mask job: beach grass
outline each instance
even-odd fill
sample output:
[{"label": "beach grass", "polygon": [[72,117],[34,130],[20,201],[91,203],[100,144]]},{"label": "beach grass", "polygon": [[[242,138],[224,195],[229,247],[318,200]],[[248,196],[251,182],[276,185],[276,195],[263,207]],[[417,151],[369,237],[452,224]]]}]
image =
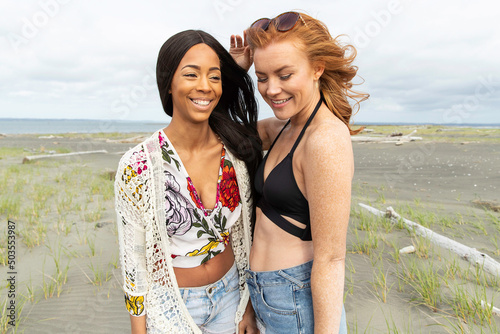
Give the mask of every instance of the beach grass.
[{"label": "beach grass", "polygon": [[3,159],[9,157],[17,157],[22,156],[26,153],[24,149],[23,148],[15,147],[0,147],[0,159]]},{"label": "beach grass", "polygon": [[387,136],[398,134],[407,135],[415,131],[414,136],[422,137],[425,140],[430,141],[456,143],[467,142],[475,142],[496,143],[500,142],[500,128],[482,128],[472,127],[429,125],[368,125],[362,135]]},{"label": "beach grass", "polygon": [[[75,259],[79,261],[79,266],[91,268],[92,278],[86,283],[91,286],[102,286],[109,282],[118,268],[118,252],[117,245],[104,253],[102,249],[110,246],[99,244],[103,240],[95,238],[95,233],[91,232],[101,226],[110,226],[114,222],[113,181],[105,177],[103,170],[90,168],[78,161],[41,160],[28,164],[21,164],[23,155],[33,154],[34,150],[28,152],[20,148],[0,147],[0,165],[0,184],[3,190],[0,196],[0,216],[2,220],[11,220],[16,222],[16,251],[23,264],[19,272],[17,288],[16,325],[12,332],[30,325],[29,319],[20,316],[21,306],[26,305],[31,309],[35,308],[40,301],[60,298],[65,294],[71,293],[72,288],[65,288],[72,279],[74,285],[79,269],[72,264]],[[0,230],[0,272],[5,273],[7,266],[6,230],[3,225]],[[0,313],[5,314],[5,304],[8,300],[3,285],[0,290]],[[0,324],[0,333],[6,333],[9,327],[3,315]],[[57,150],[58,153],[65,153],[71,150],[62,147]],[[116,236],[110,227],[106,227],[113,240]],[[25,254],[36,254],[31,262]],[[37,148],[38,152],[44,151],[43,147]],[[20,304],[21,300],[25,300],[25,304]],[[73,242],[84,238],[80,242]]]},{"label": "beach grass", "polygon": [[[422,329],[431,326],[441,328],[436,332],[451,333],[477,333],[496,333],[500,319],[490,313],[493,305],[499,304],[498,294],[500,287],[498,278],[485,272],[480,266],[473,266],[457,256],[432,245],[429,241],[400,226],[383,227],[388,224],[395,225],[386,218],[376,217],[367,217],[367,213],[353,207],[351,214],[350,232],[348,236],[351,247],[346,262],[346,293],[345,298],[347,305],[360,297],[359,292],[364,285],[379,303],[378,312],[385,312],[388,304],[403,305],[409,302],[405,308],[411,310],[405,323],[399,319],[386,317],[384,323],[364,322],[363,332],[370,333],[427,333],[429,329]],[[496,228],[486,211],[479,210],[465,214],[444,216],[413,203],[413,205],[398,205],[398,213],[405,218],[409,217],[429,228],[437,228],[444,231],[467,244],[477,236],[486,236],[485,231]],[[371,264],[371,277],[362,279],[358,273],[366,271],[364,262]],[[399,249],[411,244],[416,252],[408,254],[400,254]],[[482,247],[489,255],[491,249],[496,250],[495,242],[486,242]],[[377,239],[383,239],[383,244],[373,241]],[[353,324],[354,328],[362,326],[358,323]],[[379,195],[374,192],[371,198],[375,198]],[[483,242],[489,239],[481,237]],[[385,250],[382,244],[388,245]]]},{"label": "beach grass", "polygon": [[[470,201],[471,193],[456,191],[449,201],[434,201],[423,192],[415,192],[407,199],[386,184],[375,184],[368,180],[352,184],[353,199],[348,234],[344,299],[348,318],[349,333],[446,333],[497,333],[500,326],[500,319],[491,312],[493,306],[499,307],[500,280],[453,254],[439,248],[408,230],[401,221],[395,223],[386,218],[376,217],[357,206],[361,201],[382,210],[390,205],[402,216],[446,236],[475,248],[499,260],[500,254],[500,216],[490,198],[480,199],[481,191],[475,198],[482,201],[475,204]],[[41,145],[37,143],[32,152],[14,147],[0,149],[0,186],[8,191],[0,193],[0,219],[16,221],[18,251],[25,265],[20,272],[19,294],[25,302],[24,307],[30,309],[16,323],[20,331],[33,332],[33,324],[44,325],[43,319],[51,318],[42,311],[78,298],[89,304],[111,305],[123,315],[124,327],[129,326],[121,295],[117,235],[114,212],[112,172],[103,167],[97,168],[83,160],[41,160],[25,165],[21,164],[22,156],[41,151]],[[500,133],[491,129],[443,128],[436,126],[409,127],[397,126],[389,127],[369,126],[372,135],[385,136],[397,131],[407,134],[417,129],[416,135],[428,141],[456,143],[481,141],[487,144],[497,141]],[[67,134],[54,139],[59,141],[78,139],[102,141],[135,137],[137,134]],[[6,231],[0,229],[0,273],[6,273]],[[3,286],[0,290],[0,312],[7,301]],[[400,253],[400,248],[414,246],[415,253]],[[81,287],[88,295],[73,297]],[[5,333],[7,324],[0,322],[0,333]],[[101,293],[108,296],[96,301],[96,296]],[[52,150],[52,146],[46,145],[44,151]],[[117,300],[107,301],[113,294]],[[117,160],[119,155],[109,157]]]},{"label": "beach grass", "polygon": [[99,266],[93,266],[95,265],[91,262],[89,266],[91,270],[91,277],[90,275],[89,280],[93,285],[97,286],[101,286],[106,282],[110,280],[112,276],[110,272],[107,268],[105,269]]},{"label": "beach grass", "polygon": [[118,140],[150,135],[150,133],[136,132],[130,132],[126,133],[118,132],[97,132],[93,133],[66,133],[58,134],[54,135],[55,134],[44,134],[47,135],[52,135],[63,138],[82,139],[107,139]]}]

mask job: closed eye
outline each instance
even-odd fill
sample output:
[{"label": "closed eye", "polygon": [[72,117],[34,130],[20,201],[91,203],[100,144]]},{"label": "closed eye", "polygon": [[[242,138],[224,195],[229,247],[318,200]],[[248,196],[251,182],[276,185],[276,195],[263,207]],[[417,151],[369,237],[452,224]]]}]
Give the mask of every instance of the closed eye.
[{"label": "closed eye", "polygon": [[293,74],[287,74],[289,75],[280,76],[280,79],[283,80],[288,80],[291,76]]},{"label": "closed eye", "polygon": [[267,81],[267,78],[257,78],[257,82],[263,83]]}]

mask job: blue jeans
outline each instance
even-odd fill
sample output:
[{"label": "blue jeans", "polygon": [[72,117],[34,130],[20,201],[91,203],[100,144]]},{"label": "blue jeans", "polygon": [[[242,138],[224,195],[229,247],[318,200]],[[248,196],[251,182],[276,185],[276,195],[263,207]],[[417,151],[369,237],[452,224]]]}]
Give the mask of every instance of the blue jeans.
[{"label": "blue jeans", "polygon": [[180,288],[180,292],[184,302],[191,316],[203,333],[233,334],[236,330],[235,318],[240,299],[239,284],[239,276],[236,268],[236,264],[233,264],[232,268],[217,282],[202,287],[186,288]]},{"label": "blue jeans", "polygon": [[[257,320],[263,324],[266,334],[310,334],[314,333],[314,320],[312,299],[310,277],[311,277],[312,261],[294,267],[275,271],[255,272],[247,269],[247,283],[249,288],[252,304],[256,314]],[[346,318],[344,309],[343,308],[339,334],[347,334]]]}]

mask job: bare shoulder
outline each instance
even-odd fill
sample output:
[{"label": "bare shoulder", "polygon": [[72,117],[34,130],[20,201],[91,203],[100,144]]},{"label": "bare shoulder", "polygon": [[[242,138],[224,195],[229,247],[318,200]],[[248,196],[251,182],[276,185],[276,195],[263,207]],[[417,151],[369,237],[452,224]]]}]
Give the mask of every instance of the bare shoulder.
[{"label": "bare shoulder", "polygon": [[263,150],[267,150],[278,134],[287,121],[285,120],[281,120],[275,117],[270,117],[272,118],[268,118],[261,120],[259,120],[258,125],[258,132],[263,144]]},{"label": "bare shoulder", "polygon": [[282,128],[287,122],[287,120],[281,120],[275,117],[272,117],[259,121],[259,127],[263,126],[262,127],[267,133],[269,137],[270,138],[274,140],[274,139]]},{"label": "bare shoulder", "polygon": [[305,144],[302,162],[316,166],[316,168],[307,168],[303,169],[310,178],[317,178],[323,180],[334,177],[337,183],[340,179],[344,179],[349,183],[354,173],[354,161],[352,145],[349,129],[342,121],[335,116],[320,119],[312,127]]},{"label": "bare shoulder", "polygon": [[347,126],[340,120],[336,116],[332,115],[331,117],[324,117],[320,119],[311,127],[311,131],[307,139],[305,148],[309,153],[316,154],[318,150],[324,154],[328,152],[334,153],[339,153],[344,152],[348,154],[352,154],[352,148],[350,132]]}]

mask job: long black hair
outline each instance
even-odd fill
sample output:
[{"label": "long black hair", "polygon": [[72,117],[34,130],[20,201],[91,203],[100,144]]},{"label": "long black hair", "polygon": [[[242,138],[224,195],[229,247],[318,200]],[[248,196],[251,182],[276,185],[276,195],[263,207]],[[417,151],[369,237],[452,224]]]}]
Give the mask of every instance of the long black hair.
[{"label": "long black hair", "polygon": [[[164,111],[167,115],[172,116],[173,112],[172,97],[169,93],[173,76],[180,62],[189,49],[195,45],[202,43],[207,45],[219,56],[222,80],[222,95],[217,105],[209,118],[209,124],[211,128],[221,139],[229,151],[240,160],[244,161],[248,170],[251,182],[252,195],[254,195],[254,176],[262,158],[262,146],[257,130],[257,122],[258,116],[257,103],[255,99],[253,83],[249,76],[233,59],[226,49],[211,35],[201,30],[186,30],[173,35],[164,43],[159,52],[156,71],[159,92]],[[252,219],[256,218],[254,212]]]}]

